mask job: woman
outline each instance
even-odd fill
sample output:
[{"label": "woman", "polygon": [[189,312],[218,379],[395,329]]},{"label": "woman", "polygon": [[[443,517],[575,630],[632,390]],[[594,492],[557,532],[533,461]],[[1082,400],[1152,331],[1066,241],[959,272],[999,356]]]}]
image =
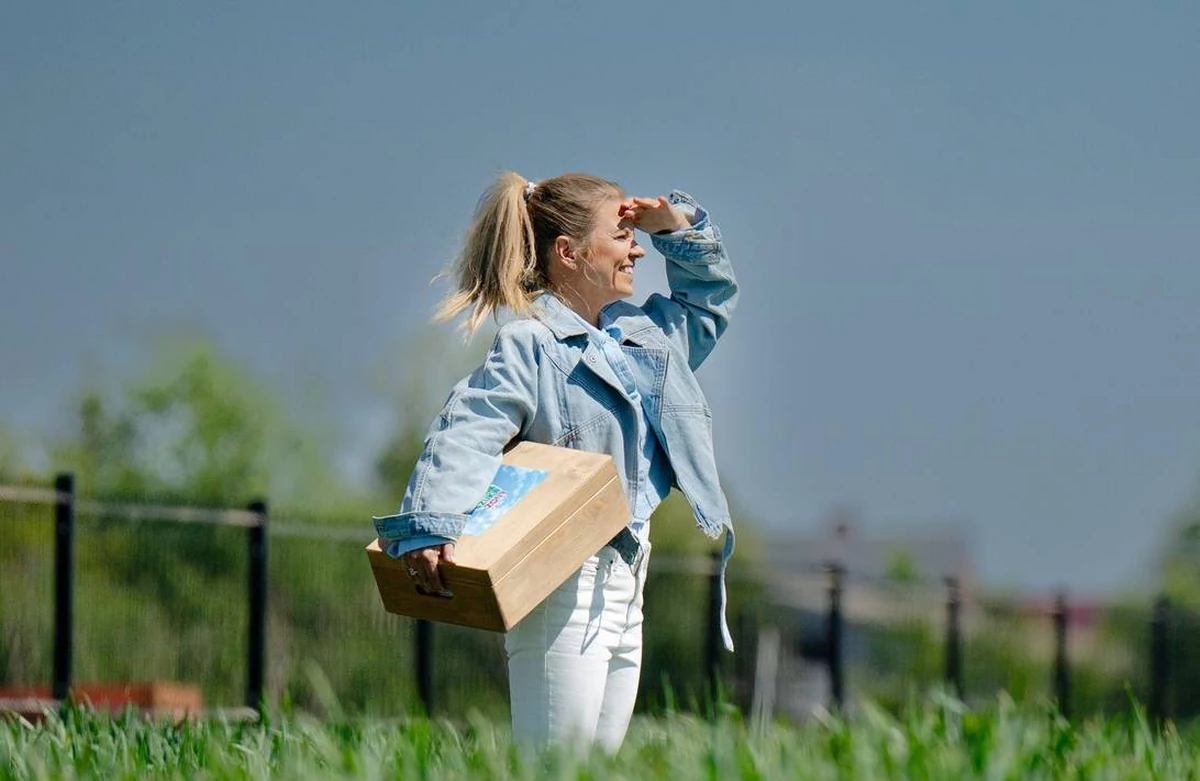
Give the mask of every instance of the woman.
[{"label": "woman", "polygon": [[[613,455],[633,513],[629,525],[506,635],[514,737],[522,743],[575,742],[617,749],[624,738],[636,698],[641,659],[642,590],[645,584],[651,513],[674,484],[687,496],[700,528],[714,539],[726,531],[724,562],[733,550],[732,525],[714,461],[709,407],[693,373],[724,332],[737,297],[737,286],[717,228],[694,200],[679,191],[659,198],[629,198],[612,182],[582,174],[568,174],[534,184],[507,172],[483,195],[456,266],[457,290],[443,303],[437,318],[446,320],[468,311],[465,327],[473,332],[484,319],[506,310],[515,317],[501,326],[483,365],[457,384],[431,429],[397,514],[374,520],[390,555],[404,558],[410,575],[427,591],[442,591],[438,562],[454,560],[454,540],[500,465],[503,449],[516,438]],[[653,295],[640,307],[624,302],[633,292],[633,271],[645,252],[635,238],[635,228],[645,232],[666,259],[671,296]],[[722,620],[726,647],[733,648]]]}]

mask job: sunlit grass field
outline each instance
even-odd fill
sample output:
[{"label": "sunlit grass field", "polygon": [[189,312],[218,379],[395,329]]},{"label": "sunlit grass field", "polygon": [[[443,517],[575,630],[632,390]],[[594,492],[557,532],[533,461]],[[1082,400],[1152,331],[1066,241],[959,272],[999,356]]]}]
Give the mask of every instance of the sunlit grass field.
[{"label": "sunlit grass field", "polygon": [[1070,724],[1048,708],[1022,708],[1003,698],[984,710],[968,710],[949,698],[932,697],[912,705],[899,718],[865,705],[851,718],[826,718],[805,726],[751,725],[731,710],[711,719],[682,714],[635,720],[625,745],[616,756],[548,751],[538,755],[523,754],[512,745],[505,729],[476,717],[457,724],[419,720],[401,722],[361,721],[320,722],[299,715],[252,724],[210,720],[174,725],[133,716],[107,717],[76,711],[55,714],[39,725],[8,718],[0,727],[0,774],[5,778],[141,778],[570,779],[857,779],[1200,778],[1200,753],[1195,742],[1169,725],[1157,730],[1142,715]]}]

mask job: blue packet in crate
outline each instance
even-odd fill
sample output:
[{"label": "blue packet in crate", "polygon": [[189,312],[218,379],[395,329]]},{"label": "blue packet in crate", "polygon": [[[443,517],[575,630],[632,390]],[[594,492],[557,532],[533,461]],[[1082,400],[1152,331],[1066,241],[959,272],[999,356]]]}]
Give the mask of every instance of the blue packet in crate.
[{"label": "blue packet in crate", "polygon": [[502,464],[482,498],[470,513],[462,531],[464,535],[480,536],[522,498],[537,486],[549,475],[549,471]]}]

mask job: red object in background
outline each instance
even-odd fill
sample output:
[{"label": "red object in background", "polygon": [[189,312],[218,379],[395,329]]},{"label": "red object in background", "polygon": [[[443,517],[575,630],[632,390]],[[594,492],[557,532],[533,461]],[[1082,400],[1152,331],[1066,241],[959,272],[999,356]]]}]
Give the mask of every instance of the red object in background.
[{"label": "red object in background", "polygon": [[[203,698],[198,687],[172,682],[154,682],[119,684],[85,684],[72,687],[70,700],[98,711],[119,712],[132,707],[148,715],[181,719],[191,715],[200,715],[203,710]],[[52,699],[50,686],[0,687],[0,717],[9,712],[32,721],[40,721],[47,709],[56,709],[60,703]]]}]

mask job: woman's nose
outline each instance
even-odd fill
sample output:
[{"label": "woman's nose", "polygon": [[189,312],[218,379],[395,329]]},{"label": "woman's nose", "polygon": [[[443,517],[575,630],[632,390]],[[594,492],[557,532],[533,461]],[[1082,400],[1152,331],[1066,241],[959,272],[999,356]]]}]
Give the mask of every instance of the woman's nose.
[{"label": "woman's nose", "polygon": [[635,243],[632,247],[630,251],[630,257],[637,258],[643,257],[646,253],[646,250],[640,245]]}]

